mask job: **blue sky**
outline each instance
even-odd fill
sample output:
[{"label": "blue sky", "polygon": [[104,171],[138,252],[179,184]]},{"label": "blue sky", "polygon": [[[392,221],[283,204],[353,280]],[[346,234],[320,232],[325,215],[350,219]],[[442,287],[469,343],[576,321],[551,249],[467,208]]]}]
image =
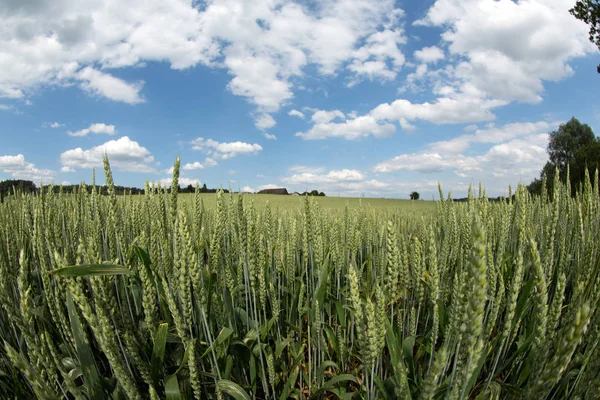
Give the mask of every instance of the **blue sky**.
[{"label": "blue sky", "polygon": [[145,181],[167,183],[175,157],[182,157],[182,185],[196,182],[251,191],[277,186],[299,191],[317,189],[331,195],[406,198],[415,189],[428,199],[437,194],[437,181],[456,197],[464,196],[470,183],[482,183],[490,195],[507,194],[508,184],[529,183],[545,163],[548,134],[573,116],[600,132],[600,76],[596,72],[600,52],[587,40],[587,26],[568,14],[573,0],[443,0],[431,1],[345,0],[316,2],[215,0],[207,2],[176,0],[121,1],[79,0],[43,1],[0,0],[0,179],[32,179],[37,183],[90,181],[93,167],[100,177],[102,154],[108,153],[117,184],[142,187]]}]

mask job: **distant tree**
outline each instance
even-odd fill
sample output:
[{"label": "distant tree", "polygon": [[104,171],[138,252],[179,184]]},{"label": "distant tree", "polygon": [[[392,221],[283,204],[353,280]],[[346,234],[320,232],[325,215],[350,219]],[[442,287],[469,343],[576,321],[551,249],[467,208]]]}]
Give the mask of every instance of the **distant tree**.
[{"label": "distant tree", "polygon": [[311,196],[318,196],[319,194],[320,193],[316,190],[312,190],[310,193]]},{"label": "distant tree", "polygon": [[207,193],[208,191],[206,183],[200,188],[200,193]]},{"label": "distant tree", "polygon": [[420,196],[420,194],[418,192],[414,191],[410,194],[410,199],[413,200],[419,200]]},{"label": "distant tree", "polygon": [[18,192],[33,193],[37,191],[37,187],[32,181],[26,180],[6,180],[0,182],[0,201],[5,197],[13,193],[13,190],[17,190]]},{"label": "distant tree", "polygon": [[[551,190],[554,179],[555,170],[558,170],[559,178],[564,182],[566,178],[568,167],[571,187],[577,190],[579,186],[585,178],[586,168],[591,177],[593,176],[596,169],[600,167],[600,141],[595,135],[590,126],[582,123],[574,117],[569,121],[559,126],[558,130],[551,132],[547,150],[549,158],[548,162],[544,166],[540,178],[546,176],[547,188]],[[534,194],[541,194],[542,186],[542,179],[536,179],[528,185],[529,191]]]},{"label": "distant tree", "polygon": [[325,193],[323,192],[319,192],[318,196],[320,196],[325,197]]},{"label": "distant tree", "polygon": [[[600,49],[600,4],[599,0],[578,0],[573,8],[568,11],[578,19],[589,25],[589,40]],[[600,65],[598,65],[597,70],[600,74]]]},{"label": "distant tree", "polygon": [[187,186],[186,193],[192,193],[194,192],[194,188],[193,185],[190,184]]}]

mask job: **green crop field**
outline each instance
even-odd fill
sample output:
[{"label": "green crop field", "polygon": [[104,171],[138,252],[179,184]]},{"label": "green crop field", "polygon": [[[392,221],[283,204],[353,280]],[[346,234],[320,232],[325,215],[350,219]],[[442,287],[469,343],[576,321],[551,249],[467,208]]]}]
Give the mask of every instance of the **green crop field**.
[{"label": "green crop field", "polygon": [[[372,198],[317,197],[313,199],[321,208],[332,210],[342,209],[347,206],[351,209],[357,209],[361,207],[368,209],[384,211],[392,211],[412,213],[423,215],[429,215],[436,211],[436,202],[420,200],[416,201],[396,199]],[[274,211],[280,209],[284,210],[295,209],[302,209],[304,206],[304,200],[303,196],[265,194],[244,194],[245,202],[253,201],[256,208],[263,209],[267,202]],[[202,193],[197,195],[193,194],[180,194],[180,201],[185,201],[193,203],[196,196],[200,196],[206,208],[214,208],[216,205],[216,196],[213,194]],[[232,194],[234,202],[237,202],[238,194]],[[230,194],[225,194],[225,199],[229,198]],[[135,197],[143,198],[143,194]]]},{"label": "green crop field", "polygon": [[[600,392],[600,207],[598,177],[587,178],[582,188],[572,188],[555,181],[553,192],[533,197],[521,186],[510,199],[494,203],[473,193],[467,203],[365,199],[318,198],[268,195],[178,195],[176,190],[150,190],[143,196],[115,196],[108,159],[104,161],[109,195],[101,197],[96,190],[65,193],[16,194],[0,205],[0,399],[322,399],[595,399]],[[173,188],[177,187],[179,160],[175,167]]]}]

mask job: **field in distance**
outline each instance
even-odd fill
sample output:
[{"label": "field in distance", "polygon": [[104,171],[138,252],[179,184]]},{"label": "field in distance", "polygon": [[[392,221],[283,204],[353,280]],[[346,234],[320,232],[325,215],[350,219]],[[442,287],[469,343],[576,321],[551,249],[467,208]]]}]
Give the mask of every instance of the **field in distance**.
[{"label": "field in distance", "polygon": [[[420,200],[415,201],[403,199],[365,198],[335,197],[322,197],[314,196],[313,198],[323,209],[343,209],[347,204],[350,209],[355,209],[359,208],[361,204],[368,209],[408,212],[414,212],[426,214],[435,212],[437,202]],[[262,208],[268,201],[272,209],[283,208],[302,208],[304,205],[304,197],[291,195],[255,194],[243,194],[245,201],[249,201],[253,200],[255,207]],[[211,208],[215,207],[216,201],[216,194],[212,193],[201,193],[200,195],[206,208]],[[180,194],[179,198],[186,201],[193,202],[196,194]],[[232,194],[235,202],[240,194]],[[230,194],[225,194],[225,199],[229,199]]]}]

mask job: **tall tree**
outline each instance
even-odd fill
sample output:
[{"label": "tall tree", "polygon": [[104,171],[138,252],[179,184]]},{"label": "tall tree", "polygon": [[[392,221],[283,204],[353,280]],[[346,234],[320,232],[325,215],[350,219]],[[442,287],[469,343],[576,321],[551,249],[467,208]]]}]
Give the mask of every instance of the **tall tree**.
[{"label": "tall tree", "polygon": [[[600,4],[599,0],[578,0],[573,8],[568,11],[578,19],[588,24],[590,28],[589,33],[589,40],[593,43],[600,49]],[[600,74],[600,65],[598,65],[597,69]]]},{"label": "tall tree", "polygon": [[[547,150],[549,158],[541,173],[547,177],[547,184],[550,189],[553,181],[555,171],[558,170],[560,179],[564,181],[566,177],[568,167],[571,185],[575,190],[583,180],[587,169],[590,175],[593,176],[595,169],[600,168],[600,140],[595,135],[590,126],[582,123],[574,117],[569,122],[560,125],[557,131],[551,132]],[[541,180],[536,179],[529,186],[529,190],[534,193],[538,193],[542,189]]]}]

